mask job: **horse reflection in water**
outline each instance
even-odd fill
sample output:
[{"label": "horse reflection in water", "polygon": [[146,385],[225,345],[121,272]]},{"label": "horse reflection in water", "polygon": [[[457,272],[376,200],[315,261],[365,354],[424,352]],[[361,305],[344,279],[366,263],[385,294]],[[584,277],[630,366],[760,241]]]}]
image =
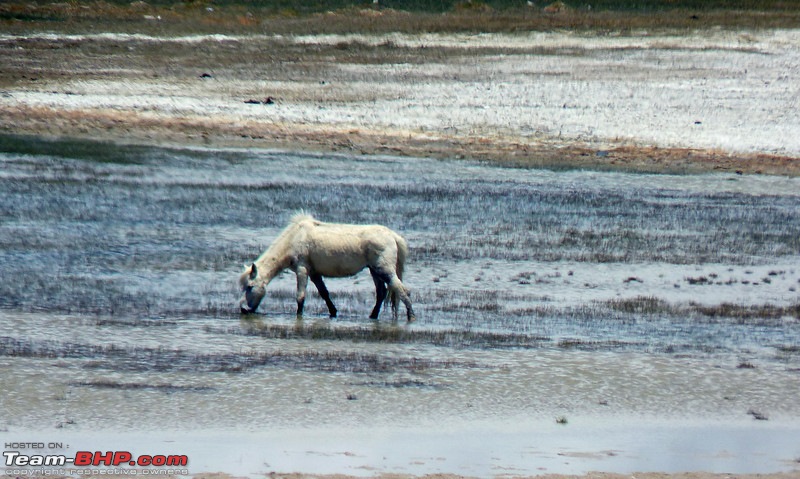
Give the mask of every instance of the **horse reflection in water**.
[{"label": "horse reflection in water", "polygon": [[376,303],[370,315],[370,319],[377,319],[383,303],[387,299],[391,301],[394,321],[398,315],[398,300],[403,302],[406,308],[408,323],[416,320],[407,289],[402,281],[404,266],[408,251],[407,243],[400,235],[385,226],[375,225],[355,225],[324,223],[303,212],[294,216],[288,225],[269,248],[240,276],[240,283],[244,296],[240,303],[241,313],[255,312],[265,295],[267,284],[280,273],[288,269],[294,272],[297,278],[297,316],[302,318],[308,280],[313,282],[328,307],[331,319],[337,316],[336,310],[322,277],[349,277],[368,267],[375,284],[376,292]]}]

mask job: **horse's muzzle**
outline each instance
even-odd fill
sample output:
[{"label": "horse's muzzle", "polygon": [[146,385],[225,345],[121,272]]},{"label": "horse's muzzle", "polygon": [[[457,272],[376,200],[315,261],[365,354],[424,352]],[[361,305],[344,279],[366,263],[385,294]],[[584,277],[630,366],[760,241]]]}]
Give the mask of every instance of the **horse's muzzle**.
[{"label": "horse's muzzle", "polygon": [[250,308],[246,301],[246,300],[243,299],[240,303],[240,310],[241,314],[249,314],[254,312],[254,310]]}]

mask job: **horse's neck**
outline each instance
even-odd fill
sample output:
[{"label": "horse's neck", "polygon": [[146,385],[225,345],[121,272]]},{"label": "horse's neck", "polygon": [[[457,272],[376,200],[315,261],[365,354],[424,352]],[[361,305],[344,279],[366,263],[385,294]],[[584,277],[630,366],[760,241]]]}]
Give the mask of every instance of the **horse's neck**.
[{"label": "horse's neck", "polygon": [[278,274],[289,267],[289,263],[281,259],[281,258],[266,254],[259,258],[256,262],[259,277],[265,285],[269,284]]},{"label": "horse's neck", "polygon": [[291,263],[291,243],[286,235],[281,235],[256,261],[256,265],[258,269],[260,277],[266,285],[282,271],[290,267]]}]

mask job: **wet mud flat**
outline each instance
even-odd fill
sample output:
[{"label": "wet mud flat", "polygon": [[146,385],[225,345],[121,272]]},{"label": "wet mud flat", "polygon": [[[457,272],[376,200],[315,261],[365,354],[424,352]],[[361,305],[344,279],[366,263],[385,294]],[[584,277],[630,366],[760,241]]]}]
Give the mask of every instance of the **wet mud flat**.
[{"label": "wet mud flat", "polygon": [[[290,469],[290,456],[307,465],[314,452],[343,452],[323,443],[351,445],[355,455],[310,472],[389,472],[498,474],[498,464],[513,462],[515,473],[646,470],[657,446],[641,451],[626,433],[647,430],[681,441],[700,430],[717,438],[762,434],[774,453],[726,443],[693,463],[686,452],[657,465],[663,471],[699,470],[771,472],[795,469],[800,452],[785,438],[797,434],[800,384],[800,194],[796,178],[727,174],[683,176],[501,168],[473,162],[241,149],[161,148],[8,136],[0,138],[0,380],[0,425],[4,436],[35,431],[78,438],[86,434],[125,433],[130,441],[154,431],[178,435],[187,449],[195,433],[249,438],[259,444],[275,444],[275,434],[296,440],[243,474]],[[406,278],[420,320],[412,325],[367,319],[375,293],[368,273],[328,284],[341,318],[328,320],[324,303],[312,291],[302,322],[294,317],[294,277],[287,273],[272,284],[258,314],[242,316],[237,312],[237,277],[300,208],[326,221],[385,224],[404,234],[412,248]],[[414,461],[410,437],[423,435],[422,443],[442,444],[478,430],[497,440],[486,461],[463,470],[458,459]],[[367,432],[383,431],[399,444],[403,459],[381,466],[381,453],[366,453]],[[511,461],[525,444],[537,452]]]}]

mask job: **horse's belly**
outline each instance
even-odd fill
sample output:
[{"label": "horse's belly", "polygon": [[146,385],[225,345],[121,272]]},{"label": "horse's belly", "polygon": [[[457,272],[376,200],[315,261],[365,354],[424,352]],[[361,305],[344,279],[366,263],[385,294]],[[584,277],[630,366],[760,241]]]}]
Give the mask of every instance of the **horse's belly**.
[{"label": "horse's belly", "polygon": [[354,275],[366,267],[366,261],[363,254],[359,252],[342,251],[337,254],[314,254],[310,255],[311,265],[314,272],[322,276],[333,277],[344,277]]}]

